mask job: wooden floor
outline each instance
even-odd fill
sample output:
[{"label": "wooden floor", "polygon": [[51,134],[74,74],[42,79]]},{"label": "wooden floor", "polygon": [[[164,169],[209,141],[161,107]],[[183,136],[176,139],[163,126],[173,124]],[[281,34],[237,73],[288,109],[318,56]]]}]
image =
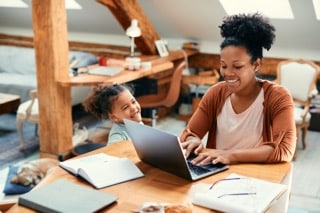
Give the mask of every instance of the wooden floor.
[{"label": "wooden floor", "polygon": [[292,187],[292,191],[290,205],[293,209],[305,209],[309,211],[291,211],[294,212],[309,212],[311,213],[320,212],[320,164],[320,132],[308,131],[307,136],[307,148],[303,151],[301,141],[299,141],[298,146],[299,149],[297,159],[293,162],[294,166],[293,174]]},{"label": "wooden floor", "polygon": [[[308,131],[307,138],[307,146],[306,150],[301,150],[301,141],[299,141],[298,148],[298,153],[296,161],[293,162],[294,167],[293,171],[292,190],[289,206],[288,213],[320,213],[320,167],[318,163],[320,163],[320,132]],[[157,120],[157,128],[161,129],[168,132],[178,135],[180,134],[185,125],[185,122],[178,120],[176,116],[171,116],[164,118]],[[1,175],[0,171],[0,187],[5,175]]]}]

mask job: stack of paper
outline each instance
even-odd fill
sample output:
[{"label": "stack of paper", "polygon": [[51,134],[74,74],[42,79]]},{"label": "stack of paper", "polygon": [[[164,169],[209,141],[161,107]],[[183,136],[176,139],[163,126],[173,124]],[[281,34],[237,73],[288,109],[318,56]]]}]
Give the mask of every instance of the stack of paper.
[{"label": "stack of paper", "polygon": [[197,205],[225,212],[249,213],[250,212],[265,212],[269,208],[273,201],[280,197],[286,190],[287,186],[283,184],[280,184],[262,180],[243,176],[236,174],[232,174],[223,179],[222,179],[211,185],[209,184],[204,184],[200,187],[194,186],[198,189],[192,192],[192,202]]}]

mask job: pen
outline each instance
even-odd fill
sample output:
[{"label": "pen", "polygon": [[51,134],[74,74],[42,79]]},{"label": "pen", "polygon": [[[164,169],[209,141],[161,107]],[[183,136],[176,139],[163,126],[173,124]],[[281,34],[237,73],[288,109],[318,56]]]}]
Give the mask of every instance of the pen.
[{"label": "pen", "polygon": [[218,180],[213,183],[209,188],[209,190],[211,190],[215,184],[221,181],[234,180],[244,179],[239,177],[235,177],[233,178],[227,178]]},{"label": "pen", "polygon": [[242,195],[253,195],[257,193],[254,192],[250,192],[252,193],[237,193],[223,194],[217,197],[220,198],[226,196]]}]

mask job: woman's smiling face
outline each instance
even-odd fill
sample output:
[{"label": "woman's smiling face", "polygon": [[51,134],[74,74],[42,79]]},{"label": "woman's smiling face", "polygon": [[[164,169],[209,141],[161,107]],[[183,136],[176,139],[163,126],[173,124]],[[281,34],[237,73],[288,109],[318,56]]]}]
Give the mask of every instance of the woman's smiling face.
[{"label": "woman's smiling face", "polygon": [[256,72],[260,67],[260,59],[253,63],[251,63],[251,57],[245,48],[241,46],[227,46],[221,50],[220,69],[221,74],[226,82],[231,92],[236,93],[240,93],[243,91],[245,92],[246,88],[250,88],[254,84],[256,83],[255,76]]}]

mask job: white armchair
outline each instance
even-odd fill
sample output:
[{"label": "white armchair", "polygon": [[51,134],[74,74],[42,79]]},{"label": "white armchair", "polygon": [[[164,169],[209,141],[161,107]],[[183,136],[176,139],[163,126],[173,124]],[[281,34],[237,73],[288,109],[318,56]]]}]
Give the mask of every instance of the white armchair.
[{"label": "white armchair", "polygon": [[[316,83],[320,70],[319,66],[312,62],[300,59],[298,60],[289,60],[283,61],[278,64],[277,71],[277,77],[276,82],[286,87],[290,92],[293,98],[296,105],[295,110],[295,118],[297,134],[297,143],[300,137],[300,133],[302,130],[302,134],[301,138],[303,147],[304,150],[306,147],[306,136],[307,132],[310,122],[311,115],[309,111],[312,97],[313,95],[317,94]],[[296,157],[297,150],[294,157]]]},{"label": "white armchair", "polygon": [[39,111],[37,95],[37,91],[36,90],[32,90],[31,89],[30,94],[31,99],[24,102],[19,105],[16,115],[16,121],[17,129],[20,139],[20,148],[21,152],[24,148],[24,142],[23,131],[22,126],[23,128],[23,122],[28,121],[26,122],[31,122],[36,124],[35,133],[36,135],[38,131],[39,113]]}]

